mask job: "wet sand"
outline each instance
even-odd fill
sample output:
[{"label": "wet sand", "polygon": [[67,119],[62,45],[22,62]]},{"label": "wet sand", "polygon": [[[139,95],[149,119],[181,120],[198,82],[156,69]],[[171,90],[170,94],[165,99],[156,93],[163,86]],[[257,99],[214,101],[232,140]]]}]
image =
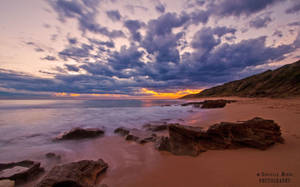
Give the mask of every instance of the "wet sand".
[{"label": "wet sand", "polygon": [[[267,119],[272,119],[280,125],[285,139],[285,144],[278,144],[265,151],[248,148],[233,150],[228,150],[208,151],[199,155],[198,157],[176,156],[163,152],[152,152],[148,155],[144,155],[150,160],[145,159],[145,161],[151,161],[131,170],[126,170],[123,172],[118,171],[114,174],[108,171],[107,177],[102,181],[110,186],[142,187],[165,187],[170,186],[175,187],[190,186],[188,187],[211,186],[237,187],[246,186],[300,186],[300,99],[243,99],[239,102],[230,104],[223,109],[215,109],[215,111],[208,113],[205,118],[197,121],[201,116],[196,113],[190,117],[190,125],[208,126],[216,122],[225,121],[230,121],[247,120],[257,116]],[[269,183],[259,183],[259,178],[256,174],[261,172],[270,173],[275,173],[288,172],[292,174],[290,183],[279,184]],[[132,175],[131,180],[118,181],[114,181],[114,178],[124,177],[127,175]],[[142,147],[140,151],[144,151],[149,145]]]},{"label": "wet sand", "polygon": [[[211,186],[233,187],[274,186],[300,186],[300,99],[252,99],[230,98],[239,100],[239,102],[228,104],[225,108],[219,109],[208,109],[203,112],[196,112],[203,109],[192,109],[195,111],[186,119],[184,119],[186,124],[190,125],[207,127],[215,123],[223,121],[239,121],[248,120],[254,117],[261,117],[267,119],[272,119],[281,126],[285,144],[277,144],[267,150],[263,151],[249,148],[245,148],[234,150],[210,150],[201,154],[197,157],[183,156],[175,156],[167,152],[160,152],[155,150],[152,143],[142,145],[132,142],[125,141],[122,137],[114,136],[107,136],[91,140],[77,142],[67,141],[65,147],[72,151],[57,151],[62,157],[62,163],[86,159],[95,159],[102,158],[109,164],[109,168],[105,174],[99,178],[99,184],[106,184],[110,187],[181,187],[186,186],[190,187]],[[276,174],[276,173],[289,172],[294,176],[289,177],[291,183],[277,184],[260,184],[257,174],[262,172]],[[55,163],[46,162],[45,160],[39,159],[47,169],[51,168]],[[28,187],[33,184],[27,184]]]}]

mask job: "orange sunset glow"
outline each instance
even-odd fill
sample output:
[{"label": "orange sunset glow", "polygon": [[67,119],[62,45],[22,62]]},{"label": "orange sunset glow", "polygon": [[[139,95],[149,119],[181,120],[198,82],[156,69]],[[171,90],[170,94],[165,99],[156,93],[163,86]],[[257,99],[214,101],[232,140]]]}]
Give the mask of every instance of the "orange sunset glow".
[{"label": "orange sunset glow", "polygon": [[173,99],[181,97],[188,94],[194,94],[198,93],[203,90],[201,89],[188,89],[182,90],[175,92],[156,92],[156,91],[145,88],[143,88],[141,89],[142,93],[148,94],[156,98],[169,98]]}]

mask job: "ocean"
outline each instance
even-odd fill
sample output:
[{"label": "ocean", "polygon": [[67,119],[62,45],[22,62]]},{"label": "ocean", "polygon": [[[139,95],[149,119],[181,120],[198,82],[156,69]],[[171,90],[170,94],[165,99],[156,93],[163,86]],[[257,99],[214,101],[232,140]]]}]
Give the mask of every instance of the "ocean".
[{"label": "ocean", "polygon": [[141,128],[144,124],[155,121],[180,122],[191,113],[191,107],[182,107],[179,100],[0,100],[0,162],[15,161],[26,159],[39,159],[47,152],[73,152],[78,142],[75,141],[70,143],[58,142],[52,141],[56,136],[75,127],[90,128],[105,128],[105,136],[115,136],[113,130],[121,126],[132,128]]}]

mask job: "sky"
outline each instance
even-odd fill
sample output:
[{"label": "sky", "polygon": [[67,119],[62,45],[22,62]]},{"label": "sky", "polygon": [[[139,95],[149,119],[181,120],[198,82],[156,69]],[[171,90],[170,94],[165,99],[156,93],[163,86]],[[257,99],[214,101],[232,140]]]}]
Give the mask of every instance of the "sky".
[{"label": "sky", "polygon": [[30,97],[75,97],[116,98],[132,98],[147,97],[174,98],[191,93],[196,93],[206,88],[242,78],[287,64],[292,63],[300,59],[300,0],[142,0],[0,0],[0,98]]}]

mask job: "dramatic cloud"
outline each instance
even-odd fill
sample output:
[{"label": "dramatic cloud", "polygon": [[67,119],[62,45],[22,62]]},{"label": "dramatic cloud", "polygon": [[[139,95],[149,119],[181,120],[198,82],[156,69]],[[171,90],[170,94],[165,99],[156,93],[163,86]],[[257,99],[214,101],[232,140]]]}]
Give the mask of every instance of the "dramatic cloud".
[{"label": "dramatic cloud", "polygon": [[121,16],[118,10],[113,10],[109,11],[106,11],[107,16],[113,21],[120,21],[121,20]]},{"label": "dramatic cloud", "polygon": [[257,17],[250,21],[250,26],[257,29],[267,27],[267,26],[272,20],[270,16],[260,16],[258,17]]},{"label": "dramatic cloud", "polygon": [[165,6],[163,4],[159,3],[159,4],[155,6],[155,9],[160,13],[164,13],[165,11]]},{"label": "dramatic cloud", "polygon": [[286,10],[287,15],[288,14],[291,14],[300,12],[300,2],[298,2],[291,7]]},{"label": "dramatic cloud", "polygon": [[53,56],[48,55],[40,59],[42,60],[53,61],[57,61],[57,58]]},{"label": "dramatic cloud", "polygon": [[60,21],[65,22],[67,18],[71,18],[77,20],[79,24],[79,28],[84,34],[87,30],[88,31],[95,33],[103,34],[104,35],[113,38],[120,37],[124,37],[124,33],[122,31],[118,30],[110,30],[107,28],[102,26],[98,23],[96,21],[96,17],[98,13],[97,7],[99,4],[100,0],[74,0],[70,1],[64,0],[48,0],[48,1],[51,6],[57,13],[59,17],[58,18]]},{"label": "dramatic cloud", "polygon": [[221,16],[227,16],[234,15],[232,16],[250,15],[254,13],[258,12],[278,2],[282,1],[284,0],[222,0],[220,1],[211,1],[214,2],[209,5],[209,6],[212,13]]}]

